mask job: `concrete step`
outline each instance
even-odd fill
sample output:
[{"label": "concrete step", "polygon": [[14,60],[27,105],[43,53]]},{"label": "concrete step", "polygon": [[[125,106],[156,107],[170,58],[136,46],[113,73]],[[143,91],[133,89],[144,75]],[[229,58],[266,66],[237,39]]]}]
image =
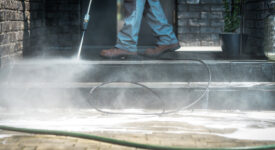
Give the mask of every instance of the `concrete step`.
[{"label": "concrete step", "polygon": [[[25,107],[66,107],[70,105],[85,107],[91,107],[88,102],[90,98],[89,91],[94,87],[104,82],[117,81],[115,84],[107,85],[99,89],[94,95],[98,100],[99,107],[116,108],[161,108],[163,107],[159,100],[147,90],[142,88],[118,81],[130,81],[139,82],[147,86],[157,93],[165,103],[166,109],[175,109],[189,104],[200,97],[203,93],[207,85],[209,79],[207,70],[201,63],[190,61],[162,61],[158,60],[136,61],[82,61],[78,62],[66,60],[59,60],[33,61],[29,61],[17,62],[10,66],[0,70],[0,96],[2,103],[7,107],[14,104]],[[201,101],[191,108],[231,109],[250,110],[270,110],[275,109],[275,63],[266,61],[215,61],[205,60],[211,70],[212,80],[209,92],[203,96]]]},{"label": "concrete step", "polygon": [[[153,109],[162,108],[163,106],[160,100],[148,90],[132,84],[119,82],[106,85],[97,89],[91,96],[89,93],[91,89],[101,84],[100,82],[94,83],[41,83],[38,82],[34,83],[2,83],[0,86],[0,95],[2,101],[6,102],[7,106],[10,102],[18,103],[22,106],[27,107],[31,106],[40,107],[48,106],[55,107],[66,107],[70,104],[83,107],[91,107],[88,102],[92,99],[99,106],[105,108],[142,108]],[[208,92],[202,97],[201,101],[192,107],[192,109],[199,109],[206,108],[212,109],[257,110],[271,110],[275,109],[275,82],[239,82],[235,83],[223,82],[212,82]],[[155,93],[165,102],[165,108],[169,109],[173,109],[190,104],[199,98],[204,93],[207,86],[207,82],[142,82],[141,84],[145,85],[151,89]]]},{"label": "concrete step", "polygon": [[[1,69],[1,79],[4,80],[12,79],[14,81],[21,81],[23,76],[25,81],[33,81],[34,79],[41,82],[59,82],[71,81],[72,77],[76,82],[97,82],[120,81],[154,82],[206,82],[209,78],[207,69],[200,63],[193,61],[165,61],[159,60],[137,61],[85,61],[77,62],[66,60],[47,60],[45,61],[30,61],[18,62],[10,67]],[[217,82],[275,82],[275,62],[263,61],[226,61],[228,60],[220,61],[206,60],[204,61],[209,67],[212,74],[212,81]]]},{"label": "concrete step", "polygon": [[[54,82],[56,83],[44,82],[3,82],[1,83],[0,84],[0,88],[23,89],[25,88],[32,89],[38,88],[43,89],[51,88],[58,89],[83,89],[81,88],[87,89],[85,88],[91,89],[101,85],[105,83],[103,82],[66,82],[62,83]],[[258,90],[275,91],[275,82],[211,82],[209,86],[209,89],[214,90],[243,90]],[[208,82],[137,82],[140,83],[140,84],[152,89],[203,89],[208,86]],[[116,82],[112,83],[108,83],[100,88],[109,89],[117,88],[124,89],[133,89],[140,88],[139,86],[131,83],[125,82]]]}]

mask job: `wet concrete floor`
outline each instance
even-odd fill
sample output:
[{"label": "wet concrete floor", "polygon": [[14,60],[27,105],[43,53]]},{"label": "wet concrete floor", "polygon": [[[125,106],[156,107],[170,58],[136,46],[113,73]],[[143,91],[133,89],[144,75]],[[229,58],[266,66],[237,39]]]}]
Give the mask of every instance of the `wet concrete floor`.
[{"label": "wet concrete floor", "polygon": [[[20,127],[40,129],[47,129],[69,131],[88,133],[101,136],[141,143],[169,146],[197,148],[232,147],[239,147],[260,145],[275,144],[275,111],[249,111],[251,112],[237,111],[197,110],[183,111],[176,114],[160,116],[113,115],[108,115],[97,112],[91,109],[55,109],[23,110],[25,111],[0,109],[0,125],[7,125],[16,127]],[[131,148],[74,138],[42,135],[37,135],[6,131],[0,130],[0,150],[13,149],[25,150],[68,149],[77,149],[91,150],[96,149],[100,150],[111,149],[136,149]],[[142,110],[123,110],[124,112],[149,112]]]}]

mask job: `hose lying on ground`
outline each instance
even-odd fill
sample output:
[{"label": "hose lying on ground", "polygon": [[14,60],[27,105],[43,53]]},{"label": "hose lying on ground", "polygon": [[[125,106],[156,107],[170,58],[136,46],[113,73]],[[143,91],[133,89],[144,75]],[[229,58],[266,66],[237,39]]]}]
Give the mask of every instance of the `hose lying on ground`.
[{"label": "hose lying on ground", "polygon": [[[110,114],[115,115],[113,114],[120,115],[162,115],[166,114],[165,109],[165,103],[163,99],[161,99],[161,98],[158,94],[148,87],[140,83],[136,82],[124,82],[122,83],[127,83],[139,86],[143,88],[147,91],[151,93],[155,98],[161,102],[163,106],[162,111],[163,112],[157,113],[132,113],[128,112],[124,113],[120,112],[111,112],[105,111],[99,108],[94,104],[93,103],[92,98],[87,102],[89,102],[91,107],[92,107],[99,112],[106,114]],[[97,86],[90,90],[90,96],[91,98],[95,91],[96,90],[101,87],[105,85],[111,84],[114,83],[119,83],[117,82],[105,82]]]},{"label": "hose lying on ground", "polygon": [[[212,76],[211,71],[209,67],[203,60],[195,59],[174,59],[166,58],[162,58],[159,60],[165,61],[178,60],[183,61],[181,60],[188,61],[193,61],[201,63],[207,70],[208,76],[208,80],[207,85],[203,92],[198,98],[194,99],[194,101],[188,105],[179,106],[176,110],[168,111],[166,110],[165,106],[165,102],[158,94],[148,87],[140,83],[136,82],[122,81],[124,82],[105,82],[91,89],[89,95],[90,93],[90,99],[87,101],[89,102],[91,107],[92,107],[99,112],[106,114],[111,114],[130,115],[166,115],[176,113],[180,111],[186,110],[192,107],[199,102],[208,94],[211,82],[212,82]],[[136,85],[141,87],[145,89],[145,90],[149,92],[160,101],[163,105],[162,112],[158,113],[127,113],[113,112],[105,111],[99,108],[93,103],[96,100],[92,98],[92,96],[95,92],[99,88],[112,83],[127,83]]]},{"label": "hose lying on ground", "polygon": [[63,136],[79,138],[97,141],[112,144],[123,146],[138,148],[143,149],[163,150],[266,150],[275,149],[275,145],[258,146],[252,147],[246,147],[226,148],[183,148],[177,147],[163,146],[146,144],[138,143],[110,138],[103,137],[89,134],[74,132],[59,131],[53,130],[30,129],[24,128],[18,128],[0,125],[0,129],[4,130],[20,132],[35,134],[54,135],[59,136]]}]

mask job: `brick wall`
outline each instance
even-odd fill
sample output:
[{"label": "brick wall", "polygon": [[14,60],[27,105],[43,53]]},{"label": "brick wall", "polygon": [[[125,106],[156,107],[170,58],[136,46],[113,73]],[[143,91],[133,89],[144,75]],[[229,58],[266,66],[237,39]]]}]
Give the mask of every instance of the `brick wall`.
[{"label": "brick wall", "polygon": [[263,49],[264,29],[264,21],[266,18],[268,14],[268,4],[270,0],[245,0],[244,11],[244,34],[248,36],[244,40],[244,46],[243,53],[247,55],[262,56],[264,55]]},{"label": "brick wall", "polygon": [[2,65],[6,64],[15,58],[21,57],[23,55],[27,56],[35,54],[41,55],[41,50],[47,50],[53,47],[73,47],[77,43],[79,39],[80,23],[80,2],[75,0],[6,0],[0,0],[0,60]]},{"label": "brick wall", "polygon": [[223,16],[224,9],[222,0],[178,0],[178,36],[182,46],[220,46],[219,37],[219,33],[223,31],[224,23]]},{"label": "brick wall", "polygon": [[1,66],[7,63],[14,58],[18,58],[17,57],[22,55],[23,49],[23,38],[25,33],[28,29],[25,26],[29,17],[29,12],[28,14],[29,7],[28,3],[20,2],[22,1],[12,0],[1,0],[0,3],[0,62]]},{"label": "brick wall", "polygon": [[42,8],[43,0],[1,0],[0,3],[0,54],[1,66],[7,64],[13,60],[21,57],[25,53],[27,53],[30,48],[32,39],[38,41],[39,37],[37,34],[43,25],[43,19],[41,19],[43,14],[43,6]]}]

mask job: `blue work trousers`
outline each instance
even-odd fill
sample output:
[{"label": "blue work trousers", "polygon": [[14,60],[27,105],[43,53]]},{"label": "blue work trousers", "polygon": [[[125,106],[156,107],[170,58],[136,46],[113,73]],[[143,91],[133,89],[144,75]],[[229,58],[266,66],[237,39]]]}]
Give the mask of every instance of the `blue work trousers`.
[{"label": "blue work trousers", "polygon": [[143,16],[145,17],[146,21],[152,30],[153,31],[153,35],[157,38],[157,45],[166,45],[179,43],[174,32],[173,31],[173,27],[169,24],[161,5],[160,1],[158,0],[124,0],[124,6],[125,12],[124,25],[120,32],[118,34],[116,47],[121,49],[126,50],[133,52],[137,52],[138,36]]}]

